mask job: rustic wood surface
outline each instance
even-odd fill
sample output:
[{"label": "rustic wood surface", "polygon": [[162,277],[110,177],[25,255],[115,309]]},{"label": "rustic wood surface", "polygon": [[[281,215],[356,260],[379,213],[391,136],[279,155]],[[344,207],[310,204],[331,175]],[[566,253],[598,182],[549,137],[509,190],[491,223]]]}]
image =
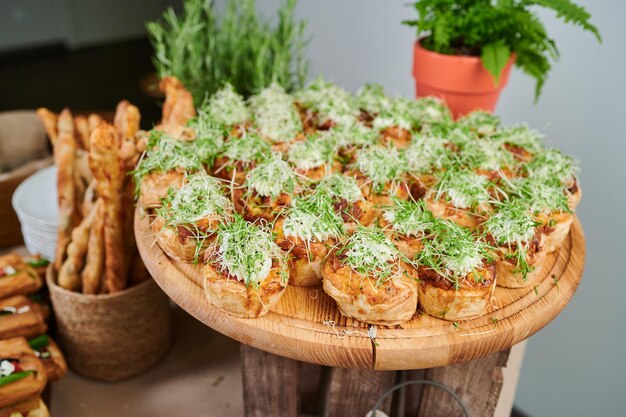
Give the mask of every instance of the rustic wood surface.
[{"label": "rustic wood surface", "polygon": [[241,344],[240,348],[242,369],[243,383],[245,410],[245,417],[265,417],[269,416],[286,417],[299,417],[299,396],[300,364],[287,358],[275,355]]},{"label": "rustic wood surface", "polygon": [[331,298],[320,288],[289,287],[279,302],[266,316],[256,319],[239,319],[228,316],[209,304],[204,295],[201,266],[176,262],[167,257],[156,244],[149,227],[149,219],[138,212],[135,218],[135,231],[138,247],[145,264],[155,280],[168,295],[185,310],[210,327],[245,344],[279,355],[306,362],[335,367],[390,370],[430,368],[469,361],[507,349],[537,332],[558,315],[572,297],[582,276],[585,254],[585,240],[580,222],[576,219],[562,248],[549,256],[543,269],[544,278],[534,287],[519,289],[496,288],[493,309],[485,316],[469,321],[454,323],[422,314],[418,311],[412,320],[402,325],[391,328],[377,327],[374,341],[368,334],[368,325],[342,316]]}]

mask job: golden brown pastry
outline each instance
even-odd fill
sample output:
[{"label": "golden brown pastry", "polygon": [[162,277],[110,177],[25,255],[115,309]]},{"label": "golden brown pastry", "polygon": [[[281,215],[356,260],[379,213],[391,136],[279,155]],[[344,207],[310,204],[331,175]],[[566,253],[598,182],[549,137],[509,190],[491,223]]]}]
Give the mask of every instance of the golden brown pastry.
[{"label": "golden brown pastry", "polygon": [[0,257],[0,299],[19,294],[25,295],[35,292],[40,289],[43,283],[41,278],[35,269],[27,263],[18,254],[12,253]]},{"label": "golden brown pastry", "polygon": [[45,369],[41,361],[36,357],[25,339],[21,337],[17,337],[0,341],[0,383],[0,407],[6,407],[12,404],[29,399],[40,394],[45,387],[47,381],[47,377]]},{"label": "golden brown pastry", "polygon": [[270,145],[255,132],[246,131],[238,136],[231,135],[224,144],[223,150],[216,159],[213,165],[213,175],[226,180],[236,185],[242,185],[245,181],[246,175],[270,154]]},{"label": "golden brown pastry", "polygon": [[409,201],[394,199],[393,205],[383,207],[383,215],[381,220],[381,224],[387,235],[402,254],[409,259],[412,260],[416,257],[422,248],[421,241],[433,226],[435,220],[433,214],[426,209],[424,201]]},{"label": "golden brown pastry", "polygon": [[336,144],[325,135],[310,135],[305,140],[296,142],[292,144],[288,151],[288,160],[294,168],[294,170],[298,175],[303,176],[313,181],[319,181],[331,173],[341,172],[343,168],[341,163],[337,159],[337,153]]},{"label": "golden brown pastry", "polygon": [[166,254],[177,261],[192,262],[202,255],[203,250],[207,247],[213,234],[220,224],[230,219],[234,211],[233,203],[226,197],[226,192],[219,180],[202,173],[198,173],[188,177],[188,182],[178,190],[170,194],[162,207],[156,210],[156,216],[150,226],[155,235],[156,241]]},{"label": "golden brown pastry", "polygon": [[0,339],[22,336],[25,337],[33,337],[43,333],[47,330],[44,313],[39,305],[33,302],[27,297],[20,295],[16,295],[0,300]]},{"label": "golden brown pastry", "polygon": [[542,265],[546,257],[547,253],[544,243],[545,236],[540,231],[538,227],[540,224],[534,220],[530,211],[522,201],[513,199],[498,206],[497,212],[484,224],[485,230],[495,247],[495,268],[498,286],[510,288],[519,288],[535,284],[541,276]]},{"label": "golden brown pastry", "polygon": [[496,283],[495,265],[489,259],[488,246],[468,230],[448,220],[438,220],[432,225],[428,238],[422,239],[423,247],[417,257],[419,268],[419,300],[421,309],[429,315],[451,321],[466,320],[484,315],[491,306]]},{"label": "golden brown pastry", "polygon": [[488,189],[488,179],[469,170],[459,169],[450,169],[439,175],[436,185],[425,195],[426,207],[438,218],[447,219],[463,227],[475,228],[485,221],[490,210],[489,202],[491,198]]},{"label": "golden brown pastry", "polygon": [[37,396],[0,408],[0,416],[7,417],[50,417],[49,412],[44,402],[39,396]]},{"label": "golden brown pastry", "polygon": [[403,257],[381,230],[359,227],[341,247],[331,252],[322,269],[324,291],[336,301],[338,307],[343,315],[368,323],[392,326],[407,321],[412,318],[416,310],[418,297],[417,286],[417,271],[403,259]]},{"label": "golden brown pastry", "polygon": [[46,334],[41,335],[27,341],[29,345],[35,354],[41,361],[44,366],[49,381],[53,382],[61,379],[67,372],[67,365],[64,356],[56,343]]},{"label": "golden brown pastry", "polygon": [[222,224],[217,233],[217,238],[206,252],[206,263],[203,269],[205,295],[210,303],[230,315],[241,318],[255,318],[265,315],[279,300],[288,284],[287,262],[284,254],[274,242],[270,232],[244,220],[241,216],[235,215],[232,222]]},{"label": "golden brown pastry", "polygon": [[284,216],[277,219],[274,226],[276,244],[289,254],[289,283],[298,286],[316,286],[322,284],[322,264],[331,249],[336,246],[338,240],[345,234],[343,219],[334,211],[331,196],[319,191],[308,196],[294,198],[291,205],[286,211]]},{"label": "golden brown pastry", "polygon": [[288,163],[282,160],[281,154],[274,153],[248,173],[243,188],[233,188],[231,192],[237,211],[243,215],[245,219],[252,221],[263,219],[267,221],[273,221],[283,208],[289,204],[296,185],[296,176]]},{"label": "golden brown pastry", "polygon": [[170,76],[163,78],[160,82],[159,87],[166,97],[162,107],[162,125],[177,126],[185,126],[189,120],[193,118],[196,114],[192,95],[176,77]]}]

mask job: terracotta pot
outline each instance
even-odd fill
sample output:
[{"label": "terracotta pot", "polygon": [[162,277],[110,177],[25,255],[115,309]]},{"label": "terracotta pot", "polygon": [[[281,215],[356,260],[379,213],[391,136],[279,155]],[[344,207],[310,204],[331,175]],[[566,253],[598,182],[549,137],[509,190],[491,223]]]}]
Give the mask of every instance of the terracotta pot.
[{"label": "terracotta pot", "polygon": [[483,67],[480,57],[460,55],[445,55],[430,51],[422,47],[419,40],[415,42],[413,73],[416,83],[416,97],[435,96],[445,99],[455,118],[477,109],[493,111],[501,91],[507,83],[512,65],[516,55],[512,54],[507,64],[503,70],[498,85],[495,85],[494,77]]}]

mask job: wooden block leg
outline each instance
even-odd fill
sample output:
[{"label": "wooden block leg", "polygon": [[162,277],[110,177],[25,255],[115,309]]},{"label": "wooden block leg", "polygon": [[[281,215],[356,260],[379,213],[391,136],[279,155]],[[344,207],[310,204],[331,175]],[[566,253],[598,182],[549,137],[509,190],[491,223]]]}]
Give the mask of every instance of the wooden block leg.
[{"label": "wooden block leg", "polygon": [[[425,371],[425,379],[439,382],[448,386],[461,398],[468,410],[471,417],[493,417],[503,383],[502,367],[506,366],[510,350],[506,350],[483,358],[460,364],[430,369]],[[422,391],[418,417],[462,417],[463,413],[461,408],[448,393],[438,388],[426,385]]]},{"label": "wooden block leg", "polygon": [[[330,377],[327,383],[327,389],[325,403],[324,417],[364,417],[373,407],[382,394],[393,386],[395,381],[395,371],[378,371],[335,368],[329,368]],[[391,396],[386,399],[380,410],[389,414],[391,406]]]},{"label": "wooden block leg", "polygon": [[241,344],[240,346],[243,382],[245,417],[298,417],[299,401],[298,395],[300,372],[300,363],[290,359],[275,355]]}]

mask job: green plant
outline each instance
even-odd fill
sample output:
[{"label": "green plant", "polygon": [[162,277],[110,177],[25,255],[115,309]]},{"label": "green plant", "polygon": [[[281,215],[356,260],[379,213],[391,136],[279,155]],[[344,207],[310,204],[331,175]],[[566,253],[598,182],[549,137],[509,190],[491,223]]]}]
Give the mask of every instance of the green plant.
[{"label": "green plant", "polygon": [[212,95],[228,81],[240,95],[247,97],[275,81],[289,91],[301,88],[306,78],[308,67],[304,54],[307,41],[304,34],[305,23],[294,19],[294,11],[297,0],[285,0],[277,12],[278,18],[275,26],[267,19],[256,15],[255,0],[228,0],[224,14],[219,20],[209,0],[185,0],[183,13],[179,17],[171,7],[165,11],[159,21],[149,22],[147,28],[154,51],[153,61],[159,77],[176,76],[192,92],[196,105],[200,105],[207,95]]},{"label": "green plant", "polygon": [[551,9],[566,23],[572,23],[594,34],[601,43],[601,37],[599,31],[590,21],[591,16],[585,9],[569,0],[418,0],[413,4],[418,14],[418,19],[403,22],[408,25],[417,27],[418,37],[426,35],[421,41],[422,46],[437,53],[481,56],[483,65],[493,76],[496,84],[511,54],[516,53],[515,65],[536,80],[535,100],[539,97],[541,90],[551,66],[551,60],[556,61],[559,56],[559,51],[554,40],[548,36],[545,26],[533,10],[534,6]]}]

